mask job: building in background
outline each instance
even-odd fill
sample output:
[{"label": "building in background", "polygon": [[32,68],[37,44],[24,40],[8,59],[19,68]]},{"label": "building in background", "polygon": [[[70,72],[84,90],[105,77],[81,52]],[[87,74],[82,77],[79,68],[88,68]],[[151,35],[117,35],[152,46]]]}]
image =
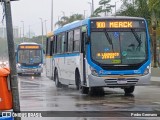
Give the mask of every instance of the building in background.
[{"label": "building in background", "polygon": [[[0,38],[5,38],[3,39],[7,38],[6,30],[6,26],[0,26]],[[14,38],[19,38],[20,37],[19,32],[19,28],[17,27],[13,27],[13,34]]]}]

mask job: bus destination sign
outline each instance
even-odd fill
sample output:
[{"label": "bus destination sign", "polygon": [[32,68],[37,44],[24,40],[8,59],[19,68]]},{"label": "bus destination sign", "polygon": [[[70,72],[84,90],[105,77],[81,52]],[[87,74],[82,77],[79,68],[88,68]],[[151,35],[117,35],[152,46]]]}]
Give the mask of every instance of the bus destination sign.
[{"label": "bus destination sign", "polygon": [[29,45],[20,45],[19,48],[22,49],[39,49],[40,47],[41,46],[37,46],[33,45],[35,46],[31,45],[33,46]]},{"label": "bus destination sign", "polygon": [[103,29],[106,28],[145,28],[145,24],[144,21],[140,20],[142,21],[125,20],[105,20],[107,21],[103,20],[105,21],[91,21],[91,28]]}]

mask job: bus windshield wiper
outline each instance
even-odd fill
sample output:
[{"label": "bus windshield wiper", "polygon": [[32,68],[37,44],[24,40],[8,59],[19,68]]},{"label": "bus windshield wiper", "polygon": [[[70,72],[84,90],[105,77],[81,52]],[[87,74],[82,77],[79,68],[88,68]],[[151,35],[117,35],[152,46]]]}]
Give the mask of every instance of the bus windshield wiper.
[{"label": "bus windshield wiper", "polygon": [[114,52],[114,50],[112,40],[109,35],[107,31],[105,29],[105,34],[107,39],[109,43],[112,47],[112,51]]},{"label": "bus windshield wiper", "polygon": [[136,31],[133,29],[131,29],[131,31],[138,42],[139,45],[138,46],[139,48],[142,42],[141,39],[138,35]]}]

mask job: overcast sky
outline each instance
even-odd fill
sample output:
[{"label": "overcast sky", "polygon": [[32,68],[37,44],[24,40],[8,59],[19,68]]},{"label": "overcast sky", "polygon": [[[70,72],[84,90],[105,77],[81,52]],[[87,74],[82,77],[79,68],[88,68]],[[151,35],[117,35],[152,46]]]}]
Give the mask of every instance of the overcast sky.
[{"label": "overcast sky", "polygon": [[[13,26],[21,27],[22,29],[23,23],[20,21],[24,21],[24,25],[25,35],[29,30],[29,25],[31,30],[31,31],[35,32],[37,36],[41,34],[41,22],[40,18],[42,18],[44,22],[46,19],[46,26],[48,33],[51,29],[51,0],[20,0],[18,1],[11,2]],[[90,4],[87,3],[93,1],[91,0],[53,0],[54,5],[53,6],[54,11],[53,12],[53,18],[54,23],[57,22],[58,18],[59,17],[63,16],[63,11],[67,17],[75,13],[84,14],[84,10],[86,10],[86,16],[89,16],[90,14]],[[117,4],[117,9],[119,8],[121,4],[120,0],[115,0],[111,0],[111,3],[109,3],[114,5],[116,1],[118,1]],[[94,0],[94,8],[96,9],[98,6],[98,2],[101,0]],[[0,12],[0,22],[2,19],[2,7],[1,5]],[[44,35],[46,32],[44,28],[44,30]],[[113,8],[113,13],[115,12]],[[44,26],[45,28],[45,23]]]}]

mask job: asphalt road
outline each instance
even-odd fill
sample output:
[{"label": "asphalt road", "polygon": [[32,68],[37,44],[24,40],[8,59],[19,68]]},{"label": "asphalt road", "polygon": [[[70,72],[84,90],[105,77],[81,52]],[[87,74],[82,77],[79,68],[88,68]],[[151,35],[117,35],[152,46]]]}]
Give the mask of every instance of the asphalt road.
[{"label": "asphalt road", "polygon": [[[147,111],[154,113],[159,113],[156,111],[160,111],[160,87],[157,85],[143,86],[137,87],[132,95],[125,96],[123,90],[119,89],[105,88],[105,96],[95,96],[83,95],[78,91],[76,90],[75,86],[71,86],[56,89],[54,82],[45,77],[43,73],[41,77],[31,76],[30,75],[24,76],[18,76],[19,84],[20,99],[21,107],[21,111],[49,111],[41,114],[45,114],[50,117],[38,118],[24,118],[21,120],[65,120],[104,120],[108,119],[113,120],[124,120],[124,119],[128,120],[136,119],[143,120],[150,119],[159,120],[160,118],[156,117],[136,117],[124,118],[131,115],[132,112],[141,113]],[[118,113],[110,111],[124,111]],[[85,111],[88,111],[88,114],[86,116]],[[59,110],[61,112],[55,112]],[[102,117],[98,117],[99,114]],[[106,116],[110,116],[107,119]],[[108,113],[105,111],[109,111]]]}]

